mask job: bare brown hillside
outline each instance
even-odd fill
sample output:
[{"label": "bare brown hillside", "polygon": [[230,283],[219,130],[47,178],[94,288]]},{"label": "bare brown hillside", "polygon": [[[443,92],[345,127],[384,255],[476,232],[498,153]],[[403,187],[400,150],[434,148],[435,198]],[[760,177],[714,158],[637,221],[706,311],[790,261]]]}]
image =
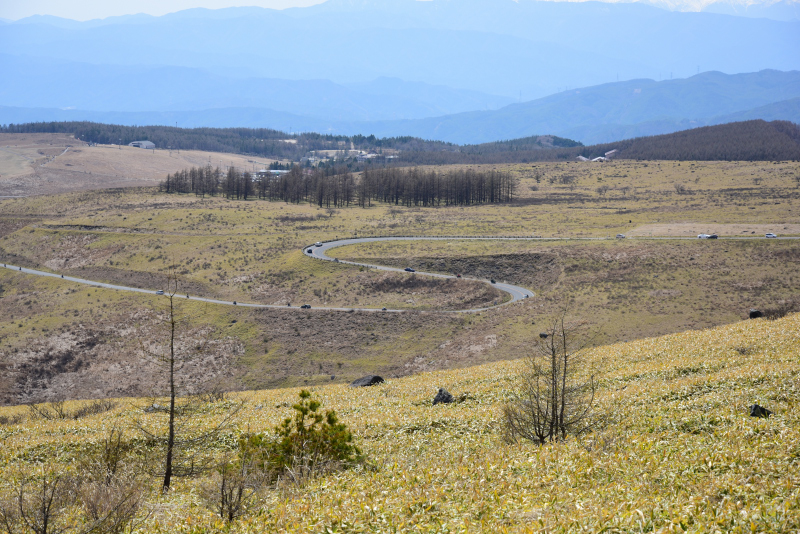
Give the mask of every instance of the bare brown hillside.
[{"label": "bare brown hillside", "polygon": [[268,165],[273,160],[224,153],[169,150],[162,146],[153,151],[134,147],[111,145],[99,145],[91,146],[66,134],[33,133],[27,134],[11,134],[1,133],[0,138],[0,197],[44,195],[78,190],[157,185],[168,174],[190,166],[204,166],[209,164],[223,168],[229,165],[247,169]]}]

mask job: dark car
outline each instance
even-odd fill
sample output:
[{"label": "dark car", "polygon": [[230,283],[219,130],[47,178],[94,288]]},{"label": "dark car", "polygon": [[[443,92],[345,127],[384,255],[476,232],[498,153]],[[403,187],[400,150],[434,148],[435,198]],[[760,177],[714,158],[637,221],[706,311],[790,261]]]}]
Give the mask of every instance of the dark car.
[{"label": "dark car", "polygon": [[496,281],[495,279],[491,279],[490,281],[493,285],[494,283],[495,285]]},{"label": "dark car", "polygon": [[307,304],[304,304],[299,308],[304,309],[310,309],[311,307],[311,306]]},{"label": "dark car", "polygon": [[718,239],[718,235],[716,234],[712,234],[708,236],[708,239]]},{"label": "dark car", "polygon": [[387,311],[387,309],[388,308],[384,307],[383,306],[382,311]]},{"label": "dark car", "polygon": [[458,278],[460,278],[463,276],[460,274],[456,274],[457,279]]},{"label": "dark car", "polygon": [[308,254],[313,254],[313,250],[309,248],[307,251]]},{"label": "dark car", "polygon": [[407,272],[412,272],[412,273],[416,271],[412,268],[408,267],[403,270]]}]

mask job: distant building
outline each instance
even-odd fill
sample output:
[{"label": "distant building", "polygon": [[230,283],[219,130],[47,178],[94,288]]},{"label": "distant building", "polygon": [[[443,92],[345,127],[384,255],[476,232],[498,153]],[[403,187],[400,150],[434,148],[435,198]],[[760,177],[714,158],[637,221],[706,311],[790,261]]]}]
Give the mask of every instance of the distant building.
[{"label": "distant building", "polygon": [[269,178],[276,177],[287,174],[291,171],[287,170],[274,170],[262,169],[254,173],[254,178],[271,177]]},{"label": "distant building", "polygon": [[589,158],[587,158],[583,156],[577,156],[577,158],[575,158],[579,161],[584,162],[590,161]]},{"label": "distant building", "polygon": [[606,152],[605,152],[604,156],[608,159],[613,158],[611,157],[615,156],[618,151],[617,149],[613,149],[613,150]]},{"label": "distant building", "polygon": [[144,140],[142,141],[135,141],[128,144],[128,146],[136,147],[146,149],[153,149],[155,148],[155,144],[153,142]]}]

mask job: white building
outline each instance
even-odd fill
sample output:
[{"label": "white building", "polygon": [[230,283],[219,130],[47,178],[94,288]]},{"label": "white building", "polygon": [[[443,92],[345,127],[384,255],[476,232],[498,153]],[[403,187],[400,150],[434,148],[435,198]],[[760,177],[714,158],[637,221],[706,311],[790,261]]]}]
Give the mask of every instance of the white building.
[{"label": "white building", "polygon": [[149,149],[153,149],[155,148],[155,144],[150,141],[144,140],[140,141],[135,141],[128,144],[128,146],[136,147],[140,148]]}]

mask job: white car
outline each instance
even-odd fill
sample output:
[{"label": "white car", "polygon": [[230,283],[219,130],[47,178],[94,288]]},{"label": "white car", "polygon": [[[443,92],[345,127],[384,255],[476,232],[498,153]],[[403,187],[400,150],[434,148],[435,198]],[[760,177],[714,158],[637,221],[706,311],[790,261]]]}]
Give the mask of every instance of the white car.
[{"label": "white car", "polygon": [[624,239],[625,237],[625,235],[623,234],[617,234],[616,237],[618,239]]},{"label": "white car", "polygon": [[773,233],[766,233],[765,236],[767,238],[777,238],[777,235]]},{"label": "white car", "polygon": [[321,242],[316,242],[315,245],[315,247],[320,247],[324,244]]},{"label": "white car", "polygon": [[709,235],[707,234],[699,234],[697,237],[700,239],[708,239],[709,237]]},{"label": "white car", "polygon": [[163,295],[166,293],[162,290],[159,290],[154,293],[157,295]]}]

